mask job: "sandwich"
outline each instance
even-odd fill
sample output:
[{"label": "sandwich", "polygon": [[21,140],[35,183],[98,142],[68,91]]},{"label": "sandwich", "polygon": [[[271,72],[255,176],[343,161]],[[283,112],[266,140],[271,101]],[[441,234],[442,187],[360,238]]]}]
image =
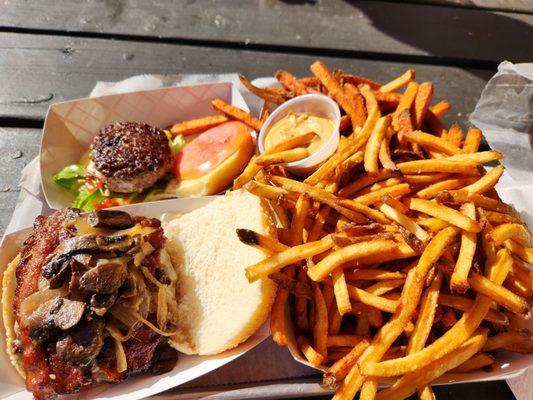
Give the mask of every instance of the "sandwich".
[{"label": "sandwich", "polygon": [[184,136],[180,135],[172,136],[172,132],[143,123],[127,121],[113,123],[103,127],[95,136],[90,148],[77,164],[69,165],[53,176],[53,182],[74,196],[72,207],[87,211],[140,202],[179,197],[216,194],[229,186],[234,178],[242,171],[252,156],[254,147],[250,128],[240,122],[234,121],[225,122],[197,134]]},{"label": "sandwich", "polygon": [[15,368],[25,380],[26,386],[36,399],[49,399],[86,390],[100,383],[122,381],[131,376],[146,372],[161,373],[171,370],[177,361],[177,351],[169,346],[168,337],[175,335],[178,323],[176,295],[177,275],[164,248],[165,238],[159,220],[142,217],[133,217],[122,211],[102,210],[83,215],[76,209],[64,209],[45,217],[38,217],[31,234],[25,241],[19,254],[9,265],[3,276],[3,316],[7,340],[7,352]]}]

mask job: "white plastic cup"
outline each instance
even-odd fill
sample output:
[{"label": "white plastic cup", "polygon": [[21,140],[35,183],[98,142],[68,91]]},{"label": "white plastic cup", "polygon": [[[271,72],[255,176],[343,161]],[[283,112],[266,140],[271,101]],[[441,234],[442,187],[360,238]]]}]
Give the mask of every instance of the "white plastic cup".
[{"label": "white plastic cup", "polygon": [[330,119],[334,126],[332,134],[329,138],[323,145],[310,155],[304,159],[288,163],[282,164],[286,169],[300,175],[305,175],[310,173],[331,156],[337,149],[340,137],[339,128],[341,117],[339,108],[336,102],[327,96],[320,94],[308,94],[296,97],[282,104],[272,112],[261,128],[258,138],[258,147],[261,154],[265,151],[264,142],[266,136],[273,125],[283,118],[287,116],[290,111],[297,113],[305,113],[319,117]]}]

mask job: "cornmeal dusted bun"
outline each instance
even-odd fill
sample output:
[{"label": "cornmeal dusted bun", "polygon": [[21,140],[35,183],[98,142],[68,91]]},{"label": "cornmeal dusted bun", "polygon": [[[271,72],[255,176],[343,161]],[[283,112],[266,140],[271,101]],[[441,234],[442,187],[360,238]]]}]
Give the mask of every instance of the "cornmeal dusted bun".
[{"label": "cornmeal dusted bun", "polygon": [[246,279],[244,270],[246,266],[264,259],[267,255],[260,250],[241,243],[236,234],[236,228],[245,228],[266,234],[271,234],[272,226],[267,209],[259,198],[243,190],[230,192],[201,208],[172,220],[163,228],[167,237],[166,248],[178,272],[178,317],[180,333],[171,338],[171,344],[184,353],[205,355],[218,353],[236,346],[251,336],[266,320],[275,296],[276,284],[270,279],[259,280],[251,284]]}]

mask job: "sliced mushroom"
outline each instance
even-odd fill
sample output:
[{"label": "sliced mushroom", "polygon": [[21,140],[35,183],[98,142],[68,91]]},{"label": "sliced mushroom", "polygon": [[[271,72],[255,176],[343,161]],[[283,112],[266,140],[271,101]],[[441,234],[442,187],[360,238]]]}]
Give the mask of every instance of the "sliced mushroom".
[{"label": "sliced mushroom", "polygon": [[62,298],[54,298],[43,303],[38,307],[28,316],[22,320],[22,327],[28,328],[29,335],[32,341],[37,345],[44,343],[54,336],[59,332],[58,328],[54,322],[53,315],[62,305]]},{"label": "sliced mushroom", "polygon": [[75,301],[64,298],[63,297],[61,306],[52,316],[54,322],[57,327],[62,330],[67,330],[73,327],[79,323],[84,313],[86,308],[86,304],[80,301]]},{"label": "sliced mushroom", "polygon": [[39,344],[45,342],[57,334],[61,330],[68,330],[80,322],[85,310],[85,303],[78,301],[73,301],[65,298],[57,297],[43,303],[26,318],[23,321],[23,326],[28,328],[30,337],[34,343]]},{"label": "sliced mushroom", "polygon": [[178,351],[166,344],[158,347],[155,352],[152,363],[151,371],[154,375],[158,375],[169,372],[173,369],[176,364],[178,360]]},{"label": "sliced mushroom", "polygon": [[78,324],[74,328],[70,329],[66,335],[56,343],[56,349],[57,355],[64,361],[76,365],[87,365],[98,356],[103,344],[103,340],[104,320],[96,318],[89,321],[84,321],[84,323]]},{"label": "sliced mushroom", "polygon": [[94,266],[96,261],[94,255],[92,254],[85,253],[81,253],[73,256],[72,255],[72,259],[76,261],[79,265],[85,267],[85,269],[88,269]]},{"label": "sliced mushroom", "polygon": [[133,221],[131,217],[128,213],[122,211],[106,210],[98,210],[90,213],[88,217],[88,221],[91,226],[99,228],[117,229],[121,229],[128,228],[133,226]]},{"label": "sliced mushroom", "polygon": [[80,288],[90,292],[102,294],[109,294],[118,290],[126,278],[127,274],[126,261],[121,258],[107,260],[107,259],[100,260],[95,267],[89,270],[82,275],[79,281]]},{"label": "sliced mushroom", "polygon": [[92,295],[89,304],[92,311],[99,316],[103,316],[107,311],[108,309],[112,307],[116,300],[118,296],[118,292],[114,292],[110,294],[100,294],[96,293]]},{"label": "sliced mushroom", "polygon": [[96,242],[95,235],[84,235],[82,236],[76,236],[67,239],[59,244],[55,251],[49,256],[42,269],[41,273],[44,278],[49,279],[61,271],[63,264],[71,259],[74,255],[82,253],[94,254],[101,251]]},{"label": "sliced mushroom", "polygon": [[[57,270],[49,279],[49,289],[56,289],[61,287],[68,276],[69,275],[70,267],[71,260],[67,259],[60,264],[57,264]],[[56,268],[56,266],[53,267]]]},{"label": "sliced mushroom", "polygon": [[134,239],[130,236],[126,234],[118,234],[116,235],[111,235],[107,236],[103,235],[96,236],[96,242],[101,250],[108,251],[116,251],[125,252],[129,250],[134,244]]}]

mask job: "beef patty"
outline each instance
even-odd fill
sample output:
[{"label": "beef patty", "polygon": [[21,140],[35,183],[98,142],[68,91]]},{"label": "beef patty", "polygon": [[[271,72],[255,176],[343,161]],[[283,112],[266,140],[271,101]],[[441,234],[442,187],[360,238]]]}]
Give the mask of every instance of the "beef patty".
[{"label": "beef patty", "polygon": [[91,146],[91,157],[98,176],[107,186],[112,191],[124,193],[137,192],[152,186],[168,172],[172,165],[172,155],[167,136],[162,130],[144,123],[130,122],[116,122],[103,127],[96,136]]}]

